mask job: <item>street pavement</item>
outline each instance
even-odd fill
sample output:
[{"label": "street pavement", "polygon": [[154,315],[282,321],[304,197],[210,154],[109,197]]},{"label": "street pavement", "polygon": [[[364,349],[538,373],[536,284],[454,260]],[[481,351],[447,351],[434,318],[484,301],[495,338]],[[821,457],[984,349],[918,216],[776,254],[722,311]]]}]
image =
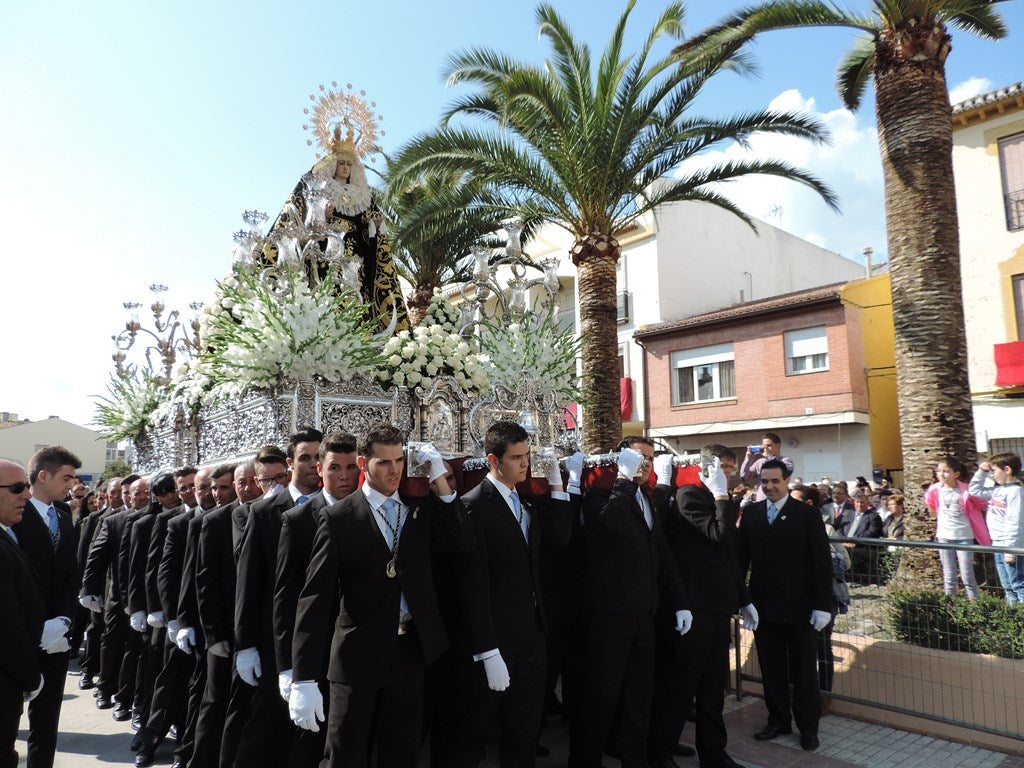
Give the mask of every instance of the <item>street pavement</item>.
[{"label": "street pavement", "polygon": [[[740,764],[752,768],[1024,768],[1024,758],[833,715],[823,718],[820,725],[821,746],[815,753],[801,750],[797,735],[781,737],[771,742],[756,742],[751,735],[765,725],[765,710],[759,698],[747,695],[742,703],[728,698],[726,720],[730,736],[729,752]],[[90,768],[94,766],[133,765],[134,756],[128,748],[133,734],[128,723],[113,721],[110,710],[102,711],[95,709],[92,691],[78,691],[77,665],[74,661],[66,683],[55,768]],[[537,768],[563,768],[568,762],[568,725],[553,718],[541,736],[541,744],[551,750],[550,756],[537,760]],[[20,737],[16,747],[21,756],[20,767],[25,765],[27,722],[23,716]],[[172,761],[172,744],[165,742],[157,753],[157,765],[169,765]],[[697,758],[677,758],[680,768],[698,768]],[[491,768],[498,765],[493,749],[484,765]],[[619,761],[606,756],[604,764],[607,768],[618,768]],[[683,732],[683,740],[692,744],[692,724]],[[426,768],[429,761],[424,758],[420,764]]]}]

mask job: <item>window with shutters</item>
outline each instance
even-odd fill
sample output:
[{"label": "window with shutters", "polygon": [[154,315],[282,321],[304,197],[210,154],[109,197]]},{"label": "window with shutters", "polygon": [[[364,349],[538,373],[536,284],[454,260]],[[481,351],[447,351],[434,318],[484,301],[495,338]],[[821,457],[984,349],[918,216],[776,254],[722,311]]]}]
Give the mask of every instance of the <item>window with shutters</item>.
[{"label": "window with shutters", "polygon": [[1012,231],[1024,229],[1024,133],[1022,133],[999,140],[999,155],[1007,230]]},{"label": "window with shutters", "polygon": [[786,372],[790,375],[820,372],[829,370],[828,349],[826,326],[817,326],[810,328],[802,329],[786,332],[784,336],[786,363]]},{"label": "window with shutters", "polygon": [[671,353],[671,369],[672,403],[676,405],[735,398],[736,394],[735,381],[735,365],[733,347],[731,343],[675,352]]}]

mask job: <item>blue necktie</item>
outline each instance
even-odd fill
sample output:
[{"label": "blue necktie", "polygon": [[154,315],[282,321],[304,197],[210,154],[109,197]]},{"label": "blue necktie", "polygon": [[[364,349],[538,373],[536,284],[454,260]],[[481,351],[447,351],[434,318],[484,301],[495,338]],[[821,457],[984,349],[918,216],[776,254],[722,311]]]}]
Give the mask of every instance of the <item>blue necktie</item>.
[{"label": "blue necktie", "polygon": [[48,523],[52,544],[55,550],[59,541],[59,531],[57,517],[57,513],[52,505],[47,508]]},{"label": "blue necktie", "polygon": [[529,541],[528,529],[522,509],[521,501],[517,492],[513,490],[510,494],[510,500],[518,523],[527,541]]},{"label": "blue necktie", "polygon": [[774,503],[769,500],[767,508],[767,515],[769,524],[772,524],[776,518],[778,511]]},{"label": "blue necktie", "polygon": [[393,530],[399,530],[397,510],[397,502],[391,498],[385,500],[382,506],[385,514],[385,517]]},{"label": "blue necktie", "polygon": [[300,505],[308,501],[309,497],[306,495],[300,495],[296,500],[296,506]]}]

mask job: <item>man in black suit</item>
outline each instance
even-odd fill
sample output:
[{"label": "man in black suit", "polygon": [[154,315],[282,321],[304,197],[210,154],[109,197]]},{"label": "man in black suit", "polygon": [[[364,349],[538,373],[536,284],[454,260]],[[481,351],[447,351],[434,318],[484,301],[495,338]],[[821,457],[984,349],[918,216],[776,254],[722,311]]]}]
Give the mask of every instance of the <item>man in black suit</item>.
[{"label": "man in black suit", "polygon": [[[106,490],[108,503],[95,514],[89,516],[82,527],[77,554],[82,583],[85,583],[85,571],[92,543],[103,519],[120,511],[124,507],[121,488],[123,477],[113,477],[106,482]],[[84,648],[80,667],[81,675],[78,686],[82,690],[94,689],[101,670],[100,664],[102,643],[101,639],[104,629],[104,615],[102,611],[90,611],[86,608],[89,614],[89,622],[85,632]]]},{"label": "man in black suit", "polygon": [[307,502],[319,493],[320,477],[317,471],[317,462],[323,433],[308,427],[290,436],[286,451],[291,478],[289,485],[273,497],[253,503],[245,526],[238,563],[235,608],[236,671],[243,682],[254,688],[236,758],[236,765],[246,768],[263,765],[278,767],[286,762],[294,732],[288,716],[287,705],[281,698],[278,674],[285,671],[277,669],[274,639],[273,608],[279,539],[283,514],[293,507]]},{"label": "man in black suit", "polygon": [[[132,623],[132,613],[129,600],[129,592],[131,577],[131,557],[132,529],[137,521],[148,516],[151,512],[152,497],[148,478],[139,478],[132,483],[128,492],[128,505],[132,508],[125,520],[117,557],[117,565],[122,592],[124,613],[128,616],[128,629],[119,679],[119,689],[112,716],[115,721],[131,720],[133,713],[141,713],[148,702],[144,700],[145,689],[143,668],[145,661],[144,648],[147,642],[142,633],[145,629],[145,616],[136,616],[134,627]],[[141,617],[142,632],[137,629]]]},{"label": "man in black suit", "polygon": [[17,768],[19,760],[15,747],[24,701],[31,703],[44,687],[45,681],[40,666],[39,649],[44,627],[44,598],[33,567],[13,532],[13,527],[20,523],[25,513],[36,514],[35,509],[27,509],[30,486],[24,468],[13,462],[0,459],[0,613],[4,618],[4,627],[0,635],[0,768]]},{"label": "man in black suit", "polygon": [[[121,689],[120,675],[129,629],[127,616],[124,611],[124,600],[120,578],[119,550],[126,522],[132,511],[128,506],[122,506],[101,519],[89,551],[79,602],[94,612],[103,612],[104,628],[100,642],[100,677],[97,688],[96,705],[99,709],[113,708],[115,699],[120,700],[130,695]],[[126,491],[138,479],[139,475],[129,475],[123,479],[121,486],[122,501],[126,500]]]},{"label": "man in black suit", "polygon": [[[349,434],[336,432],[326,435],[320,445],[317,470],[323,482],[323,490],[308,501],[285,512],[282,517],[275,582],[273,611],[275,650],[280,693],[286,704],[289,700],[292,678],[292,640],[298,599],[305,582],[305,574],[311,558],[314,539],[324,509],[347,497],[357,489],[360,472],[357,460],[357,438]],[[288,765],[293,768],[316,767],[324,755],[325,732],[296,729],[297,733],[289,757]],[[328,692],[325,685],[321,693]]]},{"label": "man in black suit", "polygon": [[854,505],[849,498],[848,489],[845,482],[838,482],[832,490],[832,501],[822,507],[822,514],[823,518],[827,517],[829,522],[840,536],[847,536],[846,532],[853,520],[855,513]]},{"label": "man in black suit", "polygon": [[552,496],[531,501],[519,497],[517,485],[527,480],[530,467],[530,435],[515,422],[499,421],[486,430],[484,445],[490,469],[488,476],[462,499],[475,528],[475,547],[461,573],[460,592],[466,596],[463,610],[467,618],[470,654],[476,664],[459,667],[470,678],[460,688],[464,693],[465,717],[460,717],[466,765],[476,766],[485,755],[486,728],[497,715],[500,729],[499,759],[502,768],[533,767],[543,711],[546,676],[546,626],[539,568],[541,539],[564,549],[568,545],[571,532],[570,505],[556,461],[548,477]]},{"label": "man in black suit", "polygon": [[[852,496],[855,512],[852,520],[843,535],[849,537],[877,539],[883,536],[884,523],[879,512],[872,508],[868,495],[862,491],[858,491]],[[864,584],[876,582],[879,576],[878,557],[882,549],[869,545],[858,545],[852,542],[844,542],[843,546],[849,550],[851,562],[849,580]]]},{"label": "man in black suit", "polygon": [[60,714],[69,660],[67,635],[76,604],[78,581],[76,554],[77,545],[70,510],[63,500],[75,479],[75,471],[82,466],[79,459],[64,448],[55,446],[39,450],[29,459],[28,472],[32,494],[21,520],[12,526],[21,548],[35,570],[43,600],[43,611],[46,618],[40,648],[39,666],[44,678],[43,690],[29,705],[28,766],[32,768],[51,768],[54,760]]},{"label": "man in black suit", "polygon": [[[726,753],[727,735],[723,714],[724,692],[728,683],[731,618],[740,610],[749,629],[756,628],[757,614],[739,573],[734,542],[739,505],[729,494],[728,477],[736,471],[737,460],[733,450],[719,444],[708,444],[701,451],[712,458],[699,482],[679,487],[665,522],[666,536],[687,591],[693,617],[692,629],[682,637],[659,625],[655,683],[648,748],[651,768],[671,768],[677,765],[673,758],[690,702],[696,700],[696,749],[703,768],[738,768],[738,764]],[[655,458],[659,490],[669,493],[672,479],[672,455]]]},{"label": "man in black suit", "polygon": [[618,473],[611,490],[591,486],[583,499],[586,557],[583,591],[582,635],[585,664],[582,698],[572,718],[569,768],[598,768],[618,713],[618,742],[623,768],[647,768],[647,740],[655,661],[655,615],[661,602],[673,617],[675,632],[686,634],[692,621],[685,591],[661,527],[665,513],[644,488],[651,473],[654,448],[648,437],[626,437],[619,446]]},{"label": "man in black suit", "polygon": [[[769,740],[792,732],[791,720],[795,720],[800,733],[800,744],[806,751],[819,747],[818,726],[820,715],[817,667],[817,633],[831,621],[832,597],[830,551],[823,521],[818,509],[790,497],[787,482],[791,471],[784,462],[771,460],[761,466],[761,487],[766,498],[747,507],[742,517],[737,535],[737,553],[740,572],[743,577],[750,571],[749,590],[759,617],[755,641],[762,676],[768,719],[766,727],[754,735],[757,740]],[[791,703],[789,690],[791,679],[795,687]]]},{"label": "man in black suit", "polygon": [[[385,425],[371,429],[359,447],[358,463],[366,479],[361,489],[324,511],[297,611],[293,643],[293,679],[289,707],[292,720],[301,727],[316,731],[325,714],[318,682],[327,679],[331,685],[324,768],[366,768],[374,744],[379,765],[394,768],[413,768],[417,763],[425,665],[433,662],[448,645],[432,577],[432,552],[440,550],[471,552],[474,533],[463,506],[446,481],[444,463],[436,450],[420,450],[416,460],[429,464],[432,495],[422,499],[400,498],[398,490],[405,464],[404,436],[396,427]],[[332,623],[335,627],[329,647]]]}]

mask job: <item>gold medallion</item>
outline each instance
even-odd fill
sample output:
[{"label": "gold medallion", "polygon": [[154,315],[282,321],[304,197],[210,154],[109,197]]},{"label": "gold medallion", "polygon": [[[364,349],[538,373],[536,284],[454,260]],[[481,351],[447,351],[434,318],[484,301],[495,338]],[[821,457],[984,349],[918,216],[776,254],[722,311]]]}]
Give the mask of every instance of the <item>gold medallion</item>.
[{"label": "gold medallion", "polygon": [[397,574],[396,561],[394,557],[388,563],[386,569],[386,574],[388,578],[392,579],[396,578]]}]

